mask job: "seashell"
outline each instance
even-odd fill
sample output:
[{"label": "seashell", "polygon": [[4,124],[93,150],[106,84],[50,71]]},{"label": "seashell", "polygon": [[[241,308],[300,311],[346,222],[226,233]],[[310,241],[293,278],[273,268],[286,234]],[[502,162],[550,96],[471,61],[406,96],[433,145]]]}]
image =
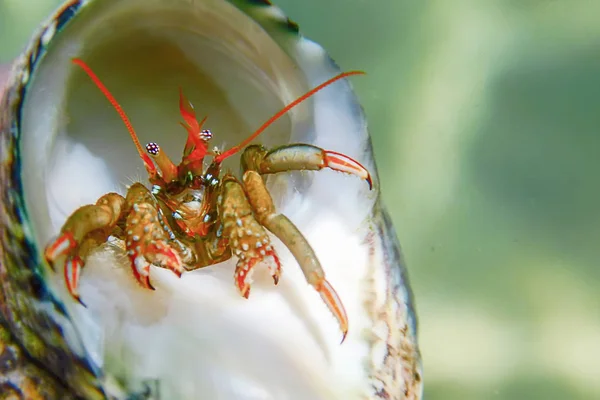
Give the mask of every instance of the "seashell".
[{"label": "seashell", "polygon": [[[178,87],[183,87],[200,115],[207,115],[214,143],[223,148],[238,143],[283,106],[340,71],[321,46],[299,35],[298,26],[267,0],[82,0],[66,2],[40,29],[14,67],[0,110],[0,231],[0,360],[2,393],[22,392],[28,398],[147,399],[421,399],[422,393],[421,368],[412,298],[395,233],[380,199],[376,169],[364,114],[347,80],[337,82],[295,108],[258,138],[266,147],[300,141],[345,153],[361,162],[373,173],[375,190],[370,191],[363,181],[331,171],[289,173],[270,177],[267,182],[280,211],[296,223],[314,249],[347,308],[350,332],[341,346],[339,328],[315,292],[307,284],[287,249],[276,243],[285,270],[280,283],[274,287],[263,272],[256,272],[252,295],[247,301],[237,294],[233,284],[234,262],[230,261],[184,274],[181,280],[161,269],[152,269],[154,292],[136,286],[121,250],[108,244],[94,253],[82,273],[80,290],[85,309],[68,295],[61,273],[53,273],[43,259],[43,249],[72,211],[110,191],[125,192],[127,183],[146,182],[144,169],[118,116],[87,77],[70,62],[76,56],[91,65],[128,113],[142,141],[158,141],[171,156],[179,154],[186,138],[178,125]],[[236,172],[240,160],[232,160],[228,166]]]}]

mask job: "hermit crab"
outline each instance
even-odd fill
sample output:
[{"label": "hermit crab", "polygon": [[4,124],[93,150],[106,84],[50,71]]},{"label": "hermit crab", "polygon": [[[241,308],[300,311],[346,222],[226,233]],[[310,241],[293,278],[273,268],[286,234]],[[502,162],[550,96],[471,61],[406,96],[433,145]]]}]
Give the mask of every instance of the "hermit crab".
[{"label": "hermit crab", "polygon": [[[365,114],[350,83],[354,73],[344,74],[321,46],[301,35],[298,26],[267,0],[67,0],[38,30],[14,65],[0,109],[0,394],[18,398],[118,400],[149,399],[300,400],[421,399],[423,383],[412,295],[396,234],[381,199],[379,181]],[[304,8],[304,2],[287,4]]]},{"label": "hermit crab", "polygon": [[[239,145],[223,152],[216,149],[211,152],[208,148],[212,134],[210,130],[202,129],[205,119],[199,122],[191,105],[180,91],[180,110],[188,135],[181,162],[176,166],[154,141],[145,146],[147,154],[143,152],[136,133],[121,106],[90,68],[81,59],[73,59],[74,63],[82,67],[106,96],[124,121],[148,173],[151,190],[138,182],[130,186],[125,197],[115,193],[104,194],[95,204],[80,207],[67,219],[57,239],[46,247],[45,258],[51,264],[64,259],[64,276],[69,291],[74,298],[81,302],[78,291],[78,280],[88,254],[111,237],[124,241],[134,276],[144,288],[154,289],[150,281],[150,264],[171,270],[179,277],[186,270],[193,270],[225,261],[234,254],[238,259],[235,271],[235,285],[243,297],[248,298],[253,270],[257,263],[267,264],[275,284],[279,283],[281,264],[266,229],[278,237],[296,258],[308,283],[315,288],[338,321],[344,338],[348,329],[348,320],[342,301],[327,280],[315,253],[296,226],[284,215],[277,212],[262,175],[298,170],[319,170],[327,168],[360,176],[372,187],[371,175],[360,163],[342,154],[306,144],[292,144],[268,149],[259,145],[245,146],[290,109],[323,88],[340,79],[359,72],[343,73],[318,86],[282,109]],[[221,174],[221,162],[241,150],[243,178],[239,180],[231,173]],[[206,156],[212,156],[212,161],[205,167]]]}]

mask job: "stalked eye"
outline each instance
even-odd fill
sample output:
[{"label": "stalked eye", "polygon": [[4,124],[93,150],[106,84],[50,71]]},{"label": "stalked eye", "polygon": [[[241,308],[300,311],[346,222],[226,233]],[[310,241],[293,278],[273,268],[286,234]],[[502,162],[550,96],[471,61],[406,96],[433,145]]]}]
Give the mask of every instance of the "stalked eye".
[{"label": "stalked eye", "polygon": [[154,142],[151,142],[146,145],[146,151],[151,155],[155,156],[159,154],[160,150],[160,148],[158,144]]},{"label": "stalked eye", "polygon": [[212,138],[212,132],[209,130],[202,130],[200,133],[200,137],[202,140],[207,142],[208,141]]}]

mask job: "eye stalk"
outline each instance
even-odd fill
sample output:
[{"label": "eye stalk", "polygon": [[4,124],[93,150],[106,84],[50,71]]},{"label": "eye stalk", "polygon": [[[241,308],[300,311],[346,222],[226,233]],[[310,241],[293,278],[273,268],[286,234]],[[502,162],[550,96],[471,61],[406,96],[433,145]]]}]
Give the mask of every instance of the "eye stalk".
[{"label": "eye stalk", "polygon": [[154,161],[160,170],[160,174],[165,182],[170,182],[177,179],[178,173],[178,169],[176,165],[170,159],[165,152],[161,151],[160,146],[154,142],[149,142],[145,147],[147,152]]}]

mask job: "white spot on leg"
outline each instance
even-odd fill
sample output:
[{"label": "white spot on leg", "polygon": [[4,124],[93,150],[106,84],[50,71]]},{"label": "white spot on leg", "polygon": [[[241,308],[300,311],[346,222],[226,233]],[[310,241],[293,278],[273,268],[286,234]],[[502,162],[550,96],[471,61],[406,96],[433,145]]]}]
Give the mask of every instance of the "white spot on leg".
[{"label": "white spot on leg", "polygon": [[140,276],[145,276],[143,277],[149,276],[149,267],[150,265],[143,256],[138,256],[134,259],[134,263],[136,270]]}]

